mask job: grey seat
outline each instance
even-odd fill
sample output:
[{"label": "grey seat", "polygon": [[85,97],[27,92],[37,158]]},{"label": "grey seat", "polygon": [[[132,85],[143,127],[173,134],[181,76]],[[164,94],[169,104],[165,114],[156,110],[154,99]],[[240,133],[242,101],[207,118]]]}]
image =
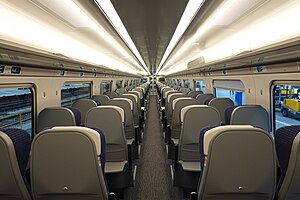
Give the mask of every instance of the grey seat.
[{"label": "grey seat", "polygon": [[94,100],[90,99],[80,99],[76,101],[72,104],[72,107],[78,109],[80,111],[81,115],[81,121],[80,125],[84,125],[87,112],[92,108],[95,107],[97,107],[97,103]]},{"label": "grey seat", "polygon": [[168,87],[164,88],[162,90],[162,99],[161,97],[162,102],[162,106],[165,106],[165,102],[167,97],[167,93],[168,91],[172,91],[175,89]]},{"label": "grey seat", "polygon": [[119,95],[115,92],[105,92],[102,94],[106,95],[111,99],[112,99],[118,96]]},{"label": "grey seat", "polygon": [[138,159],[139,157],[138,143],[139,141],[138,131],[138,127],[135,127],[134,123],[133,114],[133,103],[130,99],[126,98],[116,98],[109,100],[106,105],[110,105],[117,106],[123,109],[125,114],[125,125],[124,130],[125,128],[125,133],[127,141],[127,145],[131,145],[132,155],[132,159]]},{"label": "grey seat", "polygon": [[29,156],[30,151],[31,143],[30,135],[25,131],[20,129],[0,129],[0,156],[1,160],[0,167],[0,199],[6,200],[20,200],[18,199],[27,200],[31,200],[30,192],[28,190],[29,188],[25,176],[26,168]]},{"label": "grey seat", "polygon": [[225,123],[225,110],[229,107],[234,106],[234,102],[229,98],[214,98],[209,101],[208,105],[214,107],[219,111],[222,123]]},{"label": "grey seat", "polygon": [[56,127],[43,131],[34,138],[32,145],[30,167],[31,165],[31,175],[32,191],[34,199],[59,200],[72,199],[78,200],[99,199],[108,200],[108,193],[99,158],[101,154],[101,138],[98,132],[88,128],[71,126],[73,127]]},{"label": "grey seat", "polygon": [[299,185],[300,181],[300,164],[299,166],[300,160],[299,156],[300,148],[300,125],[294,125],[292,126],[282,127],[276,130],[275,139],[277,155],[280,167],[281,175],[277,187],[277,194],[275,200],[293,200],[300,199]]},{"label": "grey seat", "polygon": [[174,100],[178,98],[182,98],[187,96],[184,95],[179,93],[172,93],[174,94],[170,94],[167,99],[166,104],[166,112],[167,122],[167,126],[171,126],[173,113],[172,105]]},{"label": "grey seat", "polygon": [[196,98],[199,94],[203,94],[203,92],[201,91],[190,91],[189,93],[188,91],[188,96],[193,97],[191,98]]},{"label": "grey seat", "polygon": [[188,93],[192,90],[189,88],[185,88],[181,87],[183,88],[179,88],[179,90],[182,94],[187,95],[188,95]]},{"label": "grey seat", "polygon": [[133,176],[131,158],[131,154],[127,154],[132,150],[128,150],[124,127],[125,115],[124,110],[120,107],[108,105],[91,108],[87,114],[85,125],[88,127],[93,127],[100,128],[103,132],[105,136],[106,142],[106,159],[105,172],[107,180],[108,186],[112,191],[117,190],[123,189],[128,187],[133,186]]},{"label": "grey seat", "polygon": [[271,136],[264,130],[247,125],[232,125],[228,126],[220,126],[206,131],[203,142],[203,152],[206,158],[200,162],[205,162],[199,182],[198,197],[199,200],[204,200],[208,199],[217,200],[272,200],[275,192],[276,178],[276,159],[274,142]]},{"label": "grey seat", "polygon": [[216,97],[212,94],[206,93],[208,94],[199,94],[196,96],[196,100],[198,101],[200,105],[205,105],[205,101],[209,100],[207,99],[212,99]]},{"label": "grey seat", "polygon": [[137,105],[139,117],[139,125],[141,129],[142,133],[143,131],[143,125],[142,116],[144,113],[144,111],[142,111],[140,99],[140,93],[137,91],[128,91],[127,95],[128,94],[132,94],[135,95],[138,99]]},{"label": "grey seat", "polygon": [[144,97],[143,88],[138,87],[134,88],[132,92],[129,93],[135,92],[136,95],[138,91],[138,93],[140,101],[138,106],[139,106],[141,113],[141,118],[143,123],[145,120],[145,114],[144,99],[145,101]]},{"label": "grey seat", "polygon": [[194,99],[190,97],[185,97],[181,98],[178,98],[173,101],[172,106],[173,113],[172,116],[171,131],[169,132],[167,132],[168,144],[168,158],[171,159],[175,159],[175,146],[177,146],[178,145],[181,133],[181,128],[180,117],[181,109],[187,106],[192,105],[199,105],[199,103]]},{"label": "grey seat", "polygon": [[119,94],[117,95],[121,95],[127,92],[126,88],[120,88],[116,89],[116,92]]},{"label": "grey seat", "polygon": [[80,111],[76,110],[76,109],[60,107],[49,107],[44,109],[39,113],[38,118],[38,132],[39,132],[48,128],[51,128],[55,126],[75,126],[80,124],[81,122],[81,116]]},{"label": "grey seat", "polygon": [[225,112],[225,122],[226,124],[237,125],[250,125],[261,128],[267,131],[268,132],[270,132],[269,118],[268,113],[265,108],[259,105],[245,105],[241,106],[236,106],[227,108]]},{"label": "grey seat", "polygon": [[174,185],[184,188],[189,189],[195,190],[199,179],[200,171],[199,146],[199,134],[201,129],[208,126],[217,126],[221,125],[221,122],[219,112],[215,108],[205,105],[191,105],[185,107],[181,109],[181,115],[180,119],[181,123],[181,132],[178,146],[178,153],[175,157]]},{"label": "grey seat", "polygon": [[137,96],[133,94],[126,93],[122,95],[121,94],[120,98],[125,98],[130,99],[133,103],[133,109],[132,111],[134,124],[135,130],[136,128],[138,132],[138,136],[139,142],[142,142],[142,137],[141,132],[142,132],[141,128],[142,124],[140,124],[138,108],[138,100]]},{"label": "grey seat", "polygon": [[106,102],[110,99],[107,95],[94,95],[92,98],[92,99],[100,102],[102,106],[103,105],[107,103]]}]

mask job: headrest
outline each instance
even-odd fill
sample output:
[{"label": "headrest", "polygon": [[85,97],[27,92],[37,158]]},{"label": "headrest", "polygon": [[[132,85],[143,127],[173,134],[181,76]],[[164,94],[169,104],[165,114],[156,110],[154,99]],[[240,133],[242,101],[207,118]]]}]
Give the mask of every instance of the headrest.
[{"label": "headrest", "polygon": [[170,90],[165,93],[165,97],[169,97],[168,96],[170,92],[174,92],[175,90],[171,88],[171,90]]},{"label": "headrest", "polygon": [[181,119],[180,118],[181,122],[183,122],[185,114],[186,114],[188,110],[195,108],[207,108],[211,106],[203,105],[191,105],[187,106],[181,109],[181,115],[180,113]]},{"label": "headrest", "polygon": [[174,110],[177,103],[177,102],[181,100],[192,99],[191,97],[181,97],[183,98],[178,98],[173,101],[172,109]]},{"label": "headrest", "polygon": [[205,133],[204,138],[203,144],[204,152],[205,155],[208,155],[209,145],[213,138],[221,133],[225,131],[235,131],[233,130],[241,131],[262,130],[260,129],[252,127],[254,126],[248,125],[227,125],[223,126],[219,126],[215,128],[209,130]]},{"label": "headrest", "polygon": [[140,92],[136,91],[132,90],[134,91],[129,91],[129,93],[134,93],[138,95],[139,99],[141,99],[142,94],[141,96]]},{"label": "headrest", "polygon": [[172,96],[174,95],[178,95],[178,94],[183,96],[183,94],[178,92],[179,93],[170,94],[168,97],[167,102],[169,103]]},{"label": "headrest", "polygon": [[142,89],[144,95],[145,93],[145,88],[140,86],[138,87],[136,87]]},{"label": "headrest", "polygon": [[100,134],[96,131],[92,129],[84,127],[76,126],[65,126],[61,127],[54,127],[51,129],[50,129],[46,131],[64,132],[78,132],[82,133],[87,136],[94,142],[96,149],[97,155],[100,155],[101,153],[101,139]]},{"label": "headrest", "polygon": [[160,89],[161,93],[162,93],[165,88],[170,88],[168,86],[165,86],[161,87],[161,91]]},{"label": "headrest", "polygon": [[124,93],[123,96],[131,96],[135,98],[135,103],[138,103],[138,99],[136,95],[127,93]]},{"label": "headrest", "polygon": [[115,98],[111,100],[114,101],[119,101],[117,100],[127,101],[129,103],[131,111],[132,109],[133,111],[133,104],[132,100],[125,98]]},{"label": "headrest", "polygon": [[97,103],[92,99],[79,99],[75,101],[74,101],[72,105],[72,107],[76,107],[80,106],[79,107],[83,106],[87,106],[87,105],[96,107],[97,105]]},{"label": "headrest", "polygon": [[119,112],[119,113],[121,117],[122,122],[126,121],[125,120],[125,114],[123,109],[117,106],[109,105],[102,105],[104,106],[99,106],[96,108],[107,109],[108,108],[113,109]]}]

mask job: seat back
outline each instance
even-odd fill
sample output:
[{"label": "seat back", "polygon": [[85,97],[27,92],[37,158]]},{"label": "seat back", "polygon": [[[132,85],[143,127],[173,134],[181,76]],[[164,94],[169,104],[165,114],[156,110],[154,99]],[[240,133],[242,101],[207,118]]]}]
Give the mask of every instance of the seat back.
[{"label": "seat back", "polygon": [[192,90],[189,88],[180,88],[179,91],[185,95],[186,95]]},{"label": "seat back", "polygon": [[120,88],[116,89],[116,92],[119,94],[117,95],[121,95],[127,92],[126,88]]},{"label": "seat back", "polygon": [[140,103],[141,107],[144,107],[144,88],[140,87],[137,87],[132,90],[135,91],[139,92]]},{"label": "seat back", "polygon": [[119,95],[115,92],[105,92],[102,94],[106,95],[111,99],[112,99],[118,96]]},{"label": "seat back", "polygon": [[106,105],[110,105],[117,106],[123,109],[125,114],[125,134],[127,139],[132,139],[135,137],[135,133],[133,115],[133,103],[130,99],[124,98],[116,98],[109,100]]},{"label": "seat back", "polygon": [[196,96],[196,100],[198,101],[200,105],[205,105],[205,103],[206,101],[214,98],[215,96],[212,94],[208,94],[210,93],[206,94],[199,94]]},{"label": "seat back", "polygon": [[108,199],[108,194],[101,165],[99,161],[99,157],[101,154],[101,137],[97,131],[83,127],[54,127],[54,128],[43,131],[34,138],[32,146],[31,157],[31,180],[34,199],[53,199],[57,200],[70,199],[82,200],[87,199]]},{"label": "seat back", "polygon": [[[230,107],[225,110],[225,123],[229,121],[231,125],[250,125],[261,128],[267,131],[268,132],[270,132],[269,118],[268,113],[265,108],[259,105],[245,105],[243,106],[238,106],[233,109]],[[230,116],[230,120],[226,119],[229,115]],[[226,112],[228,111],[229,113]],[[231,115],[230,113],[231,110]]]},{"label": "seat back", "polygon": [[30,194],[28,191],[27,182],[25,178],[26,167],[27,165],[30,151],[31,143],[30,135],[26,131],[19,129],[0,129],[0,156],[1,160],[0,167],[0,198],[3,199],[20,200],[18,199],[30,200],[31,198]]},{"label": "seat back", "polygon": [[141,108],[140,93],[137,91],[128,91],[128,94],[132,94],[136,96],[138,100],[137,105],[138,103],[138,112],[140,117],[141,113]]},{"label": "seat back", "polygon": [[233,106],[234,106],[234,102],[229,98],[214,98],[209,101],[208,105],[214,107],[219,111],[222,123],[225,123],[225,111],[228,107]]},{"label": "seat back", "polygon": [[277,155],[280,167],[281,174],[277,188],[277,195],[276,200],[285,200],[300,199],[299,185],[300,181],[300,156],[299,151],[300,153],[300,126],[297,125],[290,126],[284,127],[277,129],[275,136],[275,140]]},{"label": "seat back", "polygon": [[80,111],[81,115],[81,121],[80,125],[84,125],[87,112],[88,112],[88,110],[94,107],[97,107],[97,103],[94,100],[90,99],[80,99],[76,101],[72,104],[72,107],[78,109]]},{"label": "seat back", "polygon": [[167,99],[166,104],[167,121],[167,125],[171,125],[172,121],[173,113],[172,105],[174,100],[178,98],[186,97],[186,96],[180,93],[173,93],[175,94],[170,94]]},{"label": "seat back", "polygon": [[128,93],[121,95],[120,98],[126,98],[132,101],[133,105],[133,115],[134,125],[139,125],[139,120],[138,105],[138,99],[136,95],[132,94],[126,94]]},{"label": "seat back", "polygon": [[231,125],[229,126],[221,126],[208,130],[204,136],[204,145],[203,150],[206,157],[204,168],[201,173],[200,186],[198,192],[198,199],[201,200],[207,199],[220,200],[272,200],[274,196],[276,181],[276,160],[274,142],[271,136],[264,130],[247,125]]},{"label": "seat back", "polygon": [[93,100],[98,101],[102,104],[101,105],[107,104],[106,103],[110,98],[106,95],[94,95],[92,98]]},{"label": "seat back", "polygon": [[221,123],[219,112],[215,108],[205,105],[189,105],[181,109],[181,114],[180,120],[182,124],[181,127],[181,131],[179,143],[179,154],[178,159],[185,161],[199,161],[199,134],[201,129],[208,126],[219,126]]},{"label": "seat back", "polygon": [[196,98],[199,94],[203,94],[203,92],[201,91],[189,91],[187,95],[193,98]]},{"label": "seat back", "polygon": [[93,127],[100,128],[103,132],[105,136],[106,142],[106,161],[124,161],[128,160],[127,157],[127,143],[125,135],[124,127],[123,123],[124,123],[125,114],[123,109],[119,107],[110,105],[101,106],[95,107],[88,111],[86,120],[85,125],[88,127]]},{"label": "seat back", "polygon": [[194,105],[199,105],[199,104],[195,99],[188,97],[184,97],[182,98],[178,98],[173,101],[172,108],[173,110],[171,128],[172,138],[179,139],[180,137],[181,128],[180,127],[180,117],[181,109],[185,107],[185,106]]},{"label": "seat back", "polygon": [[54,107],[49,107],[44,109],[39,113],[38,118],[38,132],[39,132],[48,128],[51,128],[55,126],[75,126],[80,124],[81,122],[81,116],[80,111],[75,108]]}]

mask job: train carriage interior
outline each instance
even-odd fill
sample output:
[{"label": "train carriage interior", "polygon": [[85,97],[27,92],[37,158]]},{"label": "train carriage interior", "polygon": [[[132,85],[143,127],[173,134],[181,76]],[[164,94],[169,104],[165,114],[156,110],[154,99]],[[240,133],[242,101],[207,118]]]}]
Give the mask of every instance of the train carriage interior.
[{"label": "train carriage interior", "polygon": [[294,0],[0,0],[0,200],[156,200],[300,200],[300,107],[300,0]]}]

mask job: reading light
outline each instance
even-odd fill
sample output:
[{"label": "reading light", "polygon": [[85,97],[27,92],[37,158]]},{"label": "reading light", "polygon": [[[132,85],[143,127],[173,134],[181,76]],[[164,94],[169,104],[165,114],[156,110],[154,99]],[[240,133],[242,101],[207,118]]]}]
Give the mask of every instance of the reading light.
[{"label": "reading light", "polygon": [[158,71],[159,71],[164,63],[179,40],[182,36],[194,17],[203,4],[204,0],[189,0],[189,1],[178,24],[170,42],[164,54],[157,70]]},{"label": "reading light", "polygon": [[150,72],[141,56],[132,40],[127,31],[120,18],[110,0],[94,0],[95,2],[98,6],[100,10],[104,13],[107,18],[111,23],[122,38],[132,51],[134,54],[138,59],[146,71],[150,74]]}]

